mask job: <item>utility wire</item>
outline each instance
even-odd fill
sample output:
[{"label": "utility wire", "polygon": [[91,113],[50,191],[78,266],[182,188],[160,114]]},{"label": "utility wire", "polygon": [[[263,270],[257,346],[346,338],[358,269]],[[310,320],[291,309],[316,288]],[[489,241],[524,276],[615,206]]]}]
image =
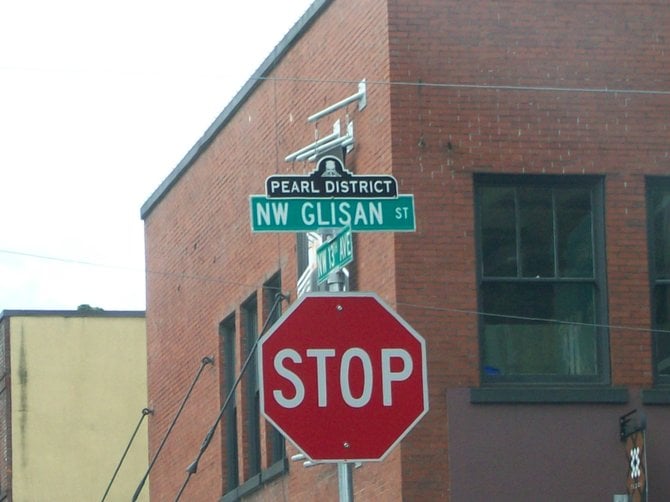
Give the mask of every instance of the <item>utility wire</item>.
[{"label": "utility wire", "polygon": [[[433,306],[428,305],[398,302],[397,305],[403,305],[413,308],[467,314],[481,316],[496,317],[506,319],[585,326],[615,330],[623,330],[652,333],[670,334],[670,330],[657,328],[651,328],[636,326],[588,323],[547,318],[540,318],[519,316],[504,314],[496,314],[483,311]],[[188,274],[176,272],[165,272],[153,270],[146,270],[146,274],[167,277],[182,279],[213,282],[226,285],[256,287],[256,285],[233,281],[217,277],[193,274]],[[16,251],[0,249],[0,254],[11,254],[33,258],[51,260],[88,266],[94,266],[115,269],[123,269],[144,272],[143,270],[111,265],[101,264],[73,259],[62,258]],[[263,289],[270,290],[277,290],[278,288],[273,286],[263,285]]]},{"label": "utility wire", "polygon": [[206,365],[213,364],[214,361],[212,357],[207,356],[202,358],[200,367],[197,372],[195,377],[184,398],[174,418],[162,440],[148,468],[135,491],[131,500],[135,502],[142,490],[147,478],[163,448],[171,432],[174,427],[188,400]]},{"label": "utility wire", "polygon": [[409,307],[418,309],[459,313],[484,317],[491,317],[529,322],[537,322],[557,324],[578,326],[616,330],[670,334],[670,330],[631,326],[591,323],[576,321],[534,317],[505,314],[490,313],[474,310],[443,307],[438,307],[402,302],[397,302],[397,305],[403,305]]},{"label": "utility wire", "polygon": [[274,319],[274,314],[282,300],[287,300],[288,296],[278,292],[275,297],[275,301],[260,332],[253,345],[252,345],[236,379],[229,391],[226,397],[218,415],[202,442],[195,460],[186,469],[187,475],[180,489],[175,498],[175,502],[179,501],[193,474],[197,473],[198,464],[210,444],[217,427],[221,420],[246,370],[256,353],[256,349],[260,339],[268,329],[270,321]]},{"label": "utility wire", "polygon": [[[670,90],[656,89],[617,88],[603,87],[572,87],[550,86],[515,85],[475,83],[403,81],[379,80],[365,80],[368,85],[376,85],[455,89],[464,89],[508,91],[519,91],[580,93],[628,94],[670,95]],[[251,78],[262,81],[280,81],[315,84],[315,83],[358,84],[361,80],[286,77],[266,76],[260,76]]]},{"label": "utility wire", "polygon": [[[456,89],[476,89],[506,91],[529,91],[540,92],[626,94],[670,95],[670,90],[658,89],[613,88],[608,86],[602,87],[577,87],[492,84],[467,82],[434,82],[379,80],[365,80],[369,84],[384,85],[389,86],[426,87]],[[105,72],[104,70],[56,69],[33,67],[22,67],[0,66],[0,71],[47,73],[57,73],[66,74],[71,73],[80,74],[85,73],[94,74],[103,73],[133,77],[152,76],[170,73],[161,71],[151,72],[125,71],[121,72]],[[247,80],[286,82],[316,84],[358,84],[360,79],[356,80],[344,78],[296,77],[288,77],[266,76],[252,76]],[[227,78],[233,76],[221,73],[215,74],[200,74],[210,78]]]},{"label": "utility wire", "polygon": [[134,440],[145,417],[150,414],[153,414],[153,410],[148,408],[144,408],[141,415],[140,419],[134,431],[131,436],[130,440],[124,451],[118,464],[115,470],[104,494],[100,502],[104,502],[122,465],[129,450]]},{"label": "utility wire", "polygon": [[[0,254],[5,254],[52,261],[75,265],[121,270],[142,274],[182,279],[213,282],[230,285],[250,287],[255,287],[255,285],[236,281],[232,281],[217,277],[194,274],[190,274],[179,272],[169,272],[153,270],[146,270],[143,268],[132,267],[94,262],[79,259],[59,257],[49,255],[4,249],[0,249]],[[271,286],[263,286],[264,289],[278,289],[277,287]]]},{"label": "utility wire", "polygon": [[48,255],[27,252],[5,249],[0,249],[0,254],[4,254],[39,259],[59,262],[63,263],[88,266],[121,270],[126,270],[134,272],[141,272],[142,270],[136,268],[93,262],[77,259],[59,257]]}]

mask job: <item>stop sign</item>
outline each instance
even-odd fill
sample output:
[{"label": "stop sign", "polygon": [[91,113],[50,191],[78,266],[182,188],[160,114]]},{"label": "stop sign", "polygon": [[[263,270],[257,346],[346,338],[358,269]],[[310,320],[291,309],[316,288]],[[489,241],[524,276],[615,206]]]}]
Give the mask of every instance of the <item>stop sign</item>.
[{"label": "stop sign", "polygon": [[300,298],[258,343],[261,410],[264,416],[311,460],[327,462],[382,460],[428,411],[426,355],[424,339],[374,293],[311,293]]}]

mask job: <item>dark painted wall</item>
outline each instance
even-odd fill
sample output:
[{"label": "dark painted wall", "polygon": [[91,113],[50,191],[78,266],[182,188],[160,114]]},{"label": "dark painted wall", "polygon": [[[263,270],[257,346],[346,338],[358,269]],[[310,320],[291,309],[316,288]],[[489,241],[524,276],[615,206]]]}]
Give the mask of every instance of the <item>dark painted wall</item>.
[{"label": "dark painted wall", "polygon": [[446,391],[450,444],[449,449],[452,502],[557,500],[576,501],[611,501],[613,495],[626,493],[627,462],[624,445],[619,439],[619,417],[635,408],[648,417],[647,442],[647,458],[650,501],[670,500],[670,483],[667,476],[670,466],[667,446],[670,442],[670,408],[653,406],[642,407],[635,391],[631,391],[631,403],[622,405],[555,404],[551,405],[523,404],[470,404],[470,389],[459,388]]}]

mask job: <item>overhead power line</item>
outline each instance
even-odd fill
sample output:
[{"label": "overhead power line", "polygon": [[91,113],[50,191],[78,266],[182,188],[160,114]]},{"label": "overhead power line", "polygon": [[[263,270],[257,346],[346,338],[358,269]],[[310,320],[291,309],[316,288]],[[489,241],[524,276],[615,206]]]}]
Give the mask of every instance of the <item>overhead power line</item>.
[{"label": "overhead power line", "polygon": [[95,267],[133,271],[141,271],[141,269],[118,265],[106,264],[78,259],[59,257],[48,255],[29,252],[5,249],[0,249],[0,254],[10,255],[59,262],[69,264],[81,265]]},{"label": "overhead power line", "polygon": [[[154,270],[146,270],[135,268],[119,266],[38,254],[0,249],[0,254],[8,254],[55,261],[77,265],[126,270],[134,272],[183,280],[213,282],[225,285],[233,285],[254,288],[257,284],[250,284],[209,275],[192,274],[177,272],[169,272]],[[622,330],[663,334],[670,333],[670,330],[660,329],[654,329],[649,327],[622,325],[587,323],[549,318],[541,318],[517,316],[505,314],[498,314],[475,310],[459,309],[446,306],[436,306],[421,304],[398,302],[397,305],[402,305],[413,308],[490,317],[495,317],[532,322],[540,322],[573,325],[577,325],[614,330]],[[279,288],[263,284],[262,288],[268,290],[275,290],[279,293]],[[288,293],[296,293],[296,289],[290,289]]]},{"label": "overhead power line", "polygon": [[[373,84],[389,86],[424,87],[455,89],[474,89],[508,91],[522,91],[576,93],[626,94],[670,95],[670,90],[664,89],[646,89],[626,88],[613,86],[591,87],[556,86],[500,84],[469,82],[435,82],[379,80],[367,80],[367,84]],[[136,79],[138,77],[152,77],[170,75],[175,73],[168,70],[130,70],[126,71],[101,68],[61,68],[0,66],[0,71],[9,72],[75,74],[91,74],[125,76]],[[291,76],[282,77],[270,76],[252,76],[247,80],[286,82],[316,84],[326,83],[347,84],[356,84],[361,80],[342,78],[299,77]],[[190,76],[197,76],[201,78],[222,79],[231,79],[236,75],[225,73],[203,72],[190,72]]]},{"label": "overhead power line", "polygon": [[[670,95],[670,90],[662,89],[644,89],[609,87],[583,87],[561,86],[521,85],[480,83],[456,82],[440,82],[373,80],[366,79],[366,83],[370,85],[398,86],[432,88],[512,91],[523,91],[546,92],[624,94]],[[265,76],[263,77],[251,77],[257,80],[272,81],[303,82],[313,84],[317,83],[358,84],[360,80],[346,79],[328,79],[303,77],[285,77]]]}]

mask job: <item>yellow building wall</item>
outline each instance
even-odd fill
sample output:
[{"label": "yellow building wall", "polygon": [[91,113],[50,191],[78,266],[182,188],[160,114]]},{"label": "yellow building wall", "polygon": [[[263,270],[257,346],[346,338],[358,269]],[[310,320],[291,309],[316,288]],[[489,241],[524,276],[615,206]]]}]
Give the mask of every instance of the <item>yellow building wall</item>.
[{"label": "yellow building wall", "polygon": [[[125,449],[147,405],[146,368],[146,334],[144,317],[58,317],[11,317],[10,327],[12,488],[14,502],[64,502],[101,500]],[[144,420],[106,499],[111,502],[130,500],[148,465],[147,426],[148,416]],[[148,482],[138,500],[148,501]]]}]

